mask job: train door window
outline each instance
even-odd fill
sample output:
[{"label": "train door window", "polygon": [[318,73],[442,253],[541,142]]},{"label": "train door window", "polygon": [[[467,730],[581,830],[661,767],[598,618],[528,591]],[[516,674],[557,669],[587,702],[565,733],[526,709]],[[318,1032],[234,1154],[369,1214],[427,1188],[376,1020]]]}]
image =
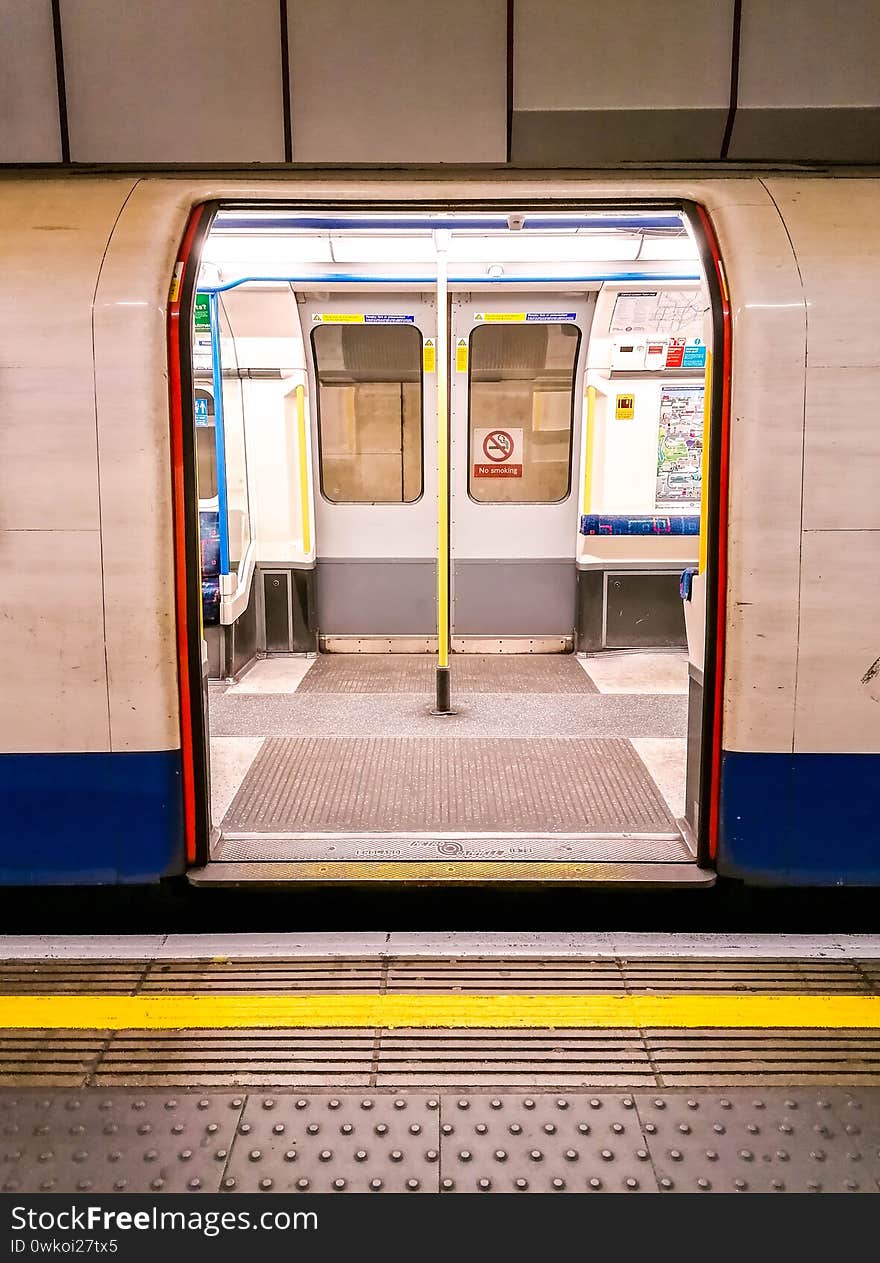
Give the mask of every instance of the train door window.
[{"label": "train door window", "polygon": [[571,323],[508,324],[500,322],[480,325],[471,332],[470,343],[469,424],[469,493],[474,500],[485,503],[557,503],[568,497],[571,481],[574,385],[581,330]]},{"label": "train door window", "polygon": [[413,325],[322,324],[313,330],[312,343],[318,387],[318,425],[321,491],[325,498],[335,503],[412,503],[421,497],[423,484],[422,337]]}]

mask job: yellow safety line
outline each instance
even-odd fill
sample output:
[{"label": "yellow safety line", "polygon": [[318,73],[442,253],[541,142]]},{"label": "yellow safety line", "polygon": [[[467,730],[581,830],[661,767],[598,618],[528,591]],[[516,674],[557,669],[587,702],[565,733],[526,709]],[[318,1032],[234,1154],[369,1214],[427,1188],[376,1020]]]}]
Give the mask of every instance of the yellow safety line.
[{"label": "yellow safety line", "polygon": [[712,384],[712,353],[707,350],[704,386],[705,390],[704,403],[703,445],[701,467],[701,491],[699,553],[699,573],[704,575],[707,567],[708,545],[708,505],[709,483],[709,455],[711,436]]},{"label": "yellow safety line", "polygon": [[448,303],[447,266],[445,251],[437,250],[436,304],[437,308],[436,362],[438,515],[437,548],[437,601],[438,667],[445,668],[449,666],[449,476],[448,387],[449,362],[447,324],[448,320],[447,307]]},{"label": "yellow safety line", "polygon": [[622,995],[387,994],[117,996],[113,995],[0,996],[0,1029],[100,1029],[337,1028],[411,1027],[426,1028],[880,1028],[880,997],[828,995],[710,995],[684,994]]},{"label": "yellow safety line", "polygon": [[582,513],[586,515],[590,512],[594,453],[594,431],[596,388],[588,385],[586,393],[586,429],[583,480]]},{"label": "yellow safety line", "polygon": [[298,385],[295,390],[295,401],[297,422],[299,479],[302,523],[302,541],[304,554],[308,555],[311,550],[311,512],[309,488],[309,466],[306,427],[305,402],[305,389],[303,385]]}]

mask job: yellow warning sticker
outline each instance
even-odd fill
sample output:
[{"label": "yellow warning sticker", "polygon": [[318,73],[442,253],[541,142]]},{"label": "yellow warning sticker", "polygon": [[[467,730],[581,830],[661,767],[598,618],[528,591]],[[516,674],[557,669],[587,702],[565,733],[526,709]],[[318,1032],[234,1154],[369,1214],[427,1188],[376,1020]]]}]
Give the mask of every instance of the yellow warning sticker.
[{"label": "yellow warning sticker", "polygon": [[184,269],[184,262],[178,261],[175,266],[169,292],[169,305],[177,302],[179,298]]},{"label": "yellow warning sticker", "polygon": [[466,373],[468,370],[468,346],[465,339],[459,339],[456,345],[456,355],[455,360],[457,372]]},{"label": "yellow warning sticker", "polygon": [[426,339],[423,348],[423,372],[426,374],[434,373],[436,368],[436,348],[434,339]]},{"label": "yellow warning sticker", "polygon": [[476,313],[474,319],[478,322],[525,322],[526,318],[526,312],[513,313],[503,312],[483,312],[481,313]]},{"label": "yellow warning sticker", "polygon": [[315,313],[312,319],[317,322],[328,323],[365,323],[365,317],[363,313]]},{"label": "yellow warning sticker", "polygon": [[634,418],[634,395],[630,394],[617,394],[616,398],[615,417],[618,420],[629,420]]}]

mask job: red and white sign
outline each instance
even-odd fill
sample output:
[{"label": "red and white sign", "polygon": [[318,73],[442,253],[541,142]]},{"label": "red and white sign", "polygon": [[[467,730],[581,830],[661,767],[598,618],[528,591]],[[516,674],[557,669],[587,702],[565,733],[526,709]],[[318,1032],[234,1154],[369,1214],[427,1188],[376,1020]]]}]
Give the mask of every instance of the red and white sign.
[{"label": "red and white sign", "polygon": [[475,429],[473,439],[473,478],[523,478],[523,430],[519,428],[493,428],[491,429]]},{"label": "red and white sign", "polygon": [[670,338],[667,350],[665,368],[681,368],[683,360],[686,341],[684,338]]}]

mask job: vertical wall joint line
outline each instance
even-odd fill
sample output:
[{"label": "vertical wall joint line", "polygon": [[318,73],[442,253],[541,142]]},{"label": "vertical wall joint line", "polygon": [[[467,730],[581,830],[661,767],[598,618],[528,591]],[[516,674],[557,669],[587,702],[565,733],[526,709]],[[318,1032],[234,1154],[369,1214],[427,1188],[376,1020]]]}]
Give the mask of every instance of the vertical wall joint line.
[{"label": "vertical wall joint line", "polygon": [[731,143],[738,103],[741,39],[742,11],[742,0],[734,0],[733,9],[732,41],[731,52],[731,71],[728,114],[720,154],[722,160],[727,158]]},{"label": "vertical wall joint line", "polygon": [[506,19],[506,162],[510,163],[512,159],[512,135],[514,104],[514,38],[515,0],[507,0]]},{"label": "vertical wall joint line", "polygon": [[51,6],[52,16],[58,105],[61,158],[63,164],[70,164],[70,151],[69,130],[63,45],[60,5],[60,0],[52,0]]},{"label": "vertical wall joint line", "polygon": [[280,0],[280,37],[282,104],[283,117],[284,161],[291,164],[293,160],[292,145],[292,124],[290,78],[289,31],[288,19],[287,0]]}]

